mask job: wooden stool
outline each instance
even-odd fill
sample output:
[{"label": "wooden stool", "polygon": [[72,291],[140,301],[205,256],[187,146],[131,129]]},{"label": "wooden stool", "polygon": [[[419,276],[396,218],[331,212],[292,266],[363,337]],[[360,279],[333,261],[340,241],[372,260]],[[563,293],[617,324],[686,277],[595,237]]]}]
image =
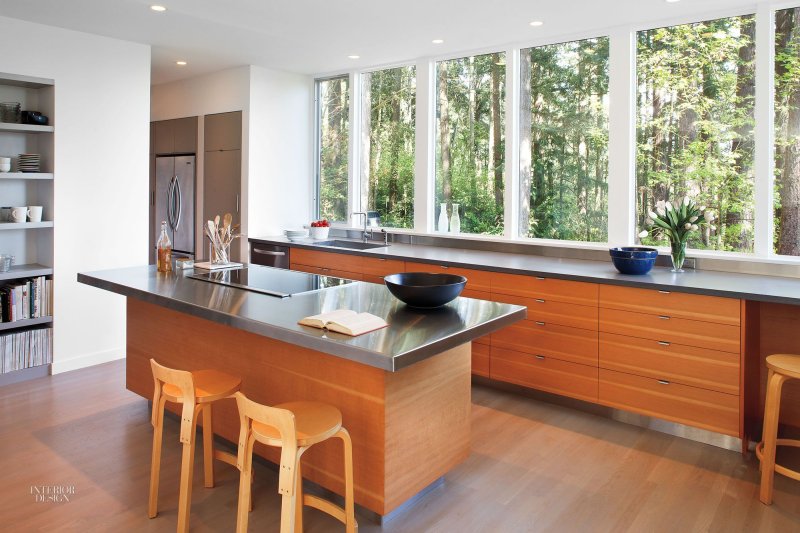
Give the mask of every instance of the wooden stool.
[{"label": "wooden stool", "polygon": [[[239,411],[241,424],[237,465],[241,469],[236,532],[243,533],[248,529],[248,510],[251,506],[251,487],[253,446],[256,441],[272,447],[281,447],[278,493],[282,495],[281,522],[281,533],[303,532],[302,513],[304,504],[329,514],[345,524],[347,533],[354,533],[358,528],[354,515],[352,445],[349,433],[342,426],[342,416],[337,408],[323,403],[313,402],[290,402],[271,407],[262,405],[250,400],[238,391],[235,395]],[[345,509],[314,495],[303,494],[300,462],[303,453],[313,445],[333,437],[341,438],[344,446]]]},{"label": "wooden stool", "polygon": [[789,379],[800,379],[800,355],[776,354],[767,357],[766,362],[769,372],[768,376],[762,440],[756,447],[756,454],[761,462],[761,476],[760,499],[763,504],[771,505],[773,497],[773,480],[775,472],[796,480],[800,480],[800,473],[775,463],[776,453],[776,446],[785,446],[800,447],[800,440],[777,438],[779,419],[782,386]]},{"label": "wooden stool", "polygon": [[150,359],[154,382],[154,392],[151,421],[154,428],[148,515],[151,519],[157,515],[157,506],[164,411],[165,401],[183,404],[181,419],[180,441],[183,445],[181,468],[177,531],[182,532],[188,531],[194,459],[195,437],[198,416],[202,410],[203,420],[203,444],[205,487],[214,487],[213,458],[237,466],[235,455],[219,450],[214,450],[213,443],[212,416],[211,406],[212,402],[229,397],[239,390],[242,379],[216,370],[203,370],[192,372],[172,369],[159,365],[155,360]]}]

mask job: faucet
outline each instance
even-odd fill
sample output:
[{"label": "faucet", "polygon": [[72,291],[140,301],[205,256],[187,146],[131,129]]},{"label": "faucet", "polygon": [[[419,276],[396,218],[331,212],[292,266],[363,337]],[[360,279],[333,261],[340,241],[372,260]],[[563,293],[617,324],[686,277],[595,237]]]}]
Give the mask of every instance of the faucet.
[{"label": "faucet", "polygon": [[355,212],[351,215],[363,215],[364,219],[364,223],[362,237],[363,242],[366,243],[370,237],[372,239],[372,231],[367,229],[367,223],[368,221],[366,212]]}]

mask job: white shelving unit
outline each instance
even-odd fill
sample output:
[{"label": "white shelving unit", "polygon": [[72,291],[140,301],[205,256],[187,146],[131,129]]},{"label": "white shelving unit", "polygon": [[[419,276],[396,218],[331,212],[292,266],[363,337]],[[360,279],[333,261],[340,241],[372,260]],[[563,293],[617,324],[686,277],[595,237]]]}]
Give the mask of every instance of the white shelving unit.
[{"label": "white shelving unit", "polygon": [[[45,126],[0,122],[0,156],[12,157],[12,172],[0,173],[0,203],[5,207],[16,207],[36,205],[43,206],[43,222],[28,222],[16,223],[0,220],[0,253],[9,253],[15,256],[15,263],[9,272],[0,272],[0,286],[22,283],[27,279],[44,276],[52,279],[53,269],[54,145],[55,120],[54,111],[54,80],[0,73],[0,102],[20,102],[22,110],[36,110],[49,117],[49,124]],[[53,316],[42,317],[0,323],[0,337],[21,332],[31,328],[52,327]],[[51,365],[47,364],[0,374],[0,386],[49,374]],[[18,172],[18,156],[23,153],[40,153],[41,168],[39,173]]]}]

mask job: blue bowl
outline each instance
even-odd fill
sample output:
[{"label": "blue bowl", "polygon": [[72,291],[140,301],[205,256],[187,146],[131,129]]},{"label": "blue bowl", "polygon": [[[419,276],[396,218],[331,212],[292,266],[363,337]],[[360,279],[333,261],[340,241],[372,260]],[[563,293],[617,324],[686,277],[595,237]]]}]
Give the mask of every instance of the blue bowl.
[{"label": "blue bowl", "polygon": [[624,274],[639,275],[643,275],[649,272],[655,263],[658,253],[657,249],[642,247],[617,247],[609,250],[612,261],[617,270]]}]

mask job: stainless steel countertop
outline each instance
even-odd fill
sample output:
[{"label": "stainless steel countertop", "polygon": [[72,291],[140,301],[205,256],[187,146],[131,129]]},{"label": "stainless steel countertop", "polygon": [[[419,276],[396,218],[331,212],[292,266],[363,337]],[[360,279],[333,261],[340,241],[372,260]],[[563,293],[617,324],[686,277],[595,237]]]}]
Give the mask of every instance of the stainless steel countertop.
[{"label": "stainless steel countertop", "polygon": [[[249,291],[188,278],[182,272],[158,273],[153,265],[78,274],[78,281],[82,283],[240,329],[390,371],[398,370],[516,322],[526,316],[526,307],[460,297],[440,309],[423,311],[409,308],[391,295],[385,286],[361,282],[300,294],[282,299]],[[298,325],[297,321],[304,317],[343,308],[371,313],[387,320],[389,327],[357,337],[353,337]]]},{"label": "stainless steel countertop", "polygon": [[620,274],[609,260],[603,261],[557,258],[533,255],[393,243],[389,246],[362,251],[328,247],[316,245],[313,241],[291,242],[281,237],[268,238],[249,238],[250,242],[279,245],[364,256],[432,263],[498,272],[572,280],[718,296],[767,302],[800,305],[800,279],[785,277],[711,271],[707,270],[687,270],[683,273],[672,273],[667,267],[655,267],[649,274],[636,276]]}]

